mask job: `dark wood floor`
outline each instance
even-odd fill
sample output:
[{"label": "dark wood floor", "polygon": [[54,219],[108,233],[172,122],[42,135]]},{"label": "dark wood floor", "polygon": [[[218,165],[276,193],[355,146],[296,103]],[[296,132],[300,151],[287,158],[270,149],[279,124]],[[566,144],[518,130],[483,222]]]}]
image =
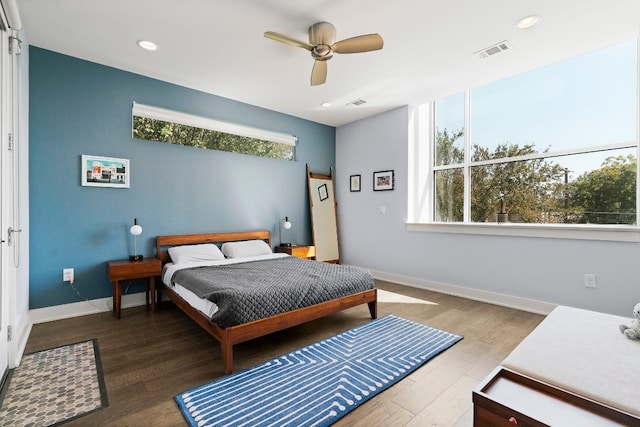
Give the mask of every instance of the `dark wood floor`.
[{"label": "dark wood floor", "polygon": [[[140,307],[124,310],[121,319],[116,320],[110,312],[34,325],[25,352],[30,352],[97,337],[110,406],[65,425],[71,426],[186,426],[173,398],[177,394],[223,376],[218,343],[168,301],[155,313]],[[471,390],[502,361],[519,342],[542,320],[543,316],[389,283],[376,282],[380,290],[378,312],[380,317],[390,313],[463,335],[464,339],[395,385],[359,407],[334,425],[339,426],[472,426]],[[234,371],[240,370],[364,323],[371,319],[365,305],[294,328],[236,346]]]}]

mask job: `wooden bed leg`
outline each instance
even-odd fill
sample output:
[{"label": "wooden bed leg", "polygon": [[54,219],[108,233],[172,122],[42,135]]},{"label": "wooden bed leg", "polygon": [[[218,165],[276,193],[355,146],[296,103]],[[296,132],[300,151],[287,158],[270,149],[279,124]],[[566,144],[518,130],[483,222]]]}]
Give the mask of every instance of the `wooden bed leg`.
[{"label": "wooden bed leg", "polygon": [[233,370],[233,347],[226,332],[225,332],[220,343],[221,352],[224,370],[224,374],[227,375],[231,374]]},{"label": "wooden bed leg", "polygon": [[369,308],[370,314],[372,319],[377,319],[377,301],[373,301],[368,303],[367,303]]}]

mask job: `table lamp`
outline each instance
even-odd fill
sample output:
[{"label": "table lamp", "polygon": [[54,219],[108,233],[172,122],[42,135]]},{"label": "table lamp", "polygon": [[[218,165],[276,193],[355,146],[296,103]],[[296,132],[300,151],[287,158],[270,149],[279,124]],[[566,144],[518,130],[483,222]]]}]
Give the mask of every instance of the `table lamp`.
[{"label": "table lamp", "polygon": [[280,246],[289,247],[293,245],[290,243],[283,243],[283,236],[284,230],[288,230],[292,228],[292,224],[288,219],[288,217],[284,217],[280,222]]},{"label": "table lamp", "polygon": [[144,258],[143,257],[142,255],[137,254],[137,236],[141,234],[142,232],[142,228],[139,224],[138,226],[137,218],[135,218],[134,221],[134,225],[130,228],[130,232],[134,237],[134,254],[129,256],[129,261],[140,261]]}]

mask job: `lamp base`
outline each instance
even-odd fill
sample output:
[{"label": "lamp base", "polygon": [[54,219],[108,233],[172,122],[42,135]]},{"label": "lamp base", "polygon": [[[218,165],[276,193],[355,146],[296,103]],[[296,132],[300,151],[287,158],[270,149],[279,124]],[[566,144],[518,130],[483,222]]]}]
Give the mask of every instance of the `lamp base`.
[{"label": "lamp base", "polygon": [[143,255],[130,255],[129,257],[129,261],[135,262],[142,261],[143,259]]},{"label": "lamp base", "polygon": [[281,243],[280,246],[283,247],[290,247],[293,245],[290,243]]}]

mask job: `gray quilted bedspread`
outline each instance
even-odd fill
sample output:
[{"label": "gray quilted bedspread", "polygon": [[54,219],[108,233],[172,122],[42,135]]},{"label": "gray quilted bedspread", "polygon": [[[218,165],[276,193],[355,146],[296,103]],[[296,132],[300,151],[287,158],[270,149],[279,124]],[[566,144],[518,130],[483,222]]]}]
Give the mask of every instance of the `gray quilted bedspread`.
[{"label": "gray quilted bedspread", "polygon": [[178,283],[200,297],[209,299],[220,308],[211,319],[221,327],[225,328],[360,292],[373,288],[373,278],[370,272],[361,268],[313,261],[290,256],[282,258],[211,267],[195,267],[177,271],[172,278],[172,283]]}]

